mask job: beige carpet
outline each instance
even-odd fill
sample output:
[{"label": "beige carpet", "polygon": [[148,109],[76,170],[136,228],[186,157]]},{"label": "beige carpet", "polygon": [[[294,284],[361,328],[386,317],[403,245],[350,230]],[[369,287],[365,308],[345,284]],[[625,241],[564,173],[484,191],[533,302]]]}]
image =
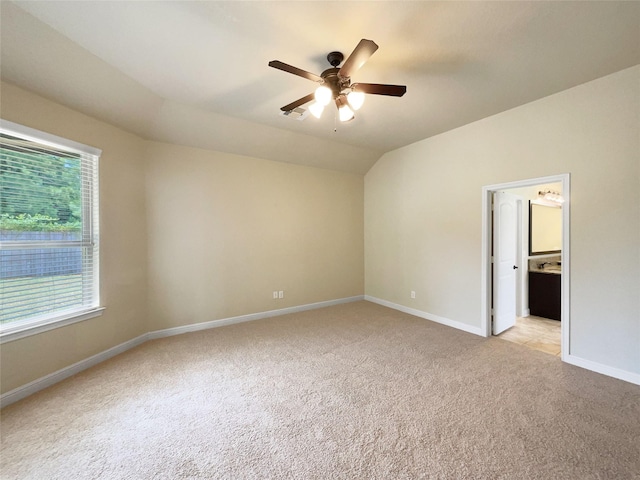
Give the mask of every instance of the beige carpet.
[{"label": "beige carpet", "polygon": [[485,339],[365,302],[358,302],[149,342],[2,410],[1,479],[172,479],[195,478],[254,479],[640,479],[640,387],[560,363],[559,358],[495,338]]}]

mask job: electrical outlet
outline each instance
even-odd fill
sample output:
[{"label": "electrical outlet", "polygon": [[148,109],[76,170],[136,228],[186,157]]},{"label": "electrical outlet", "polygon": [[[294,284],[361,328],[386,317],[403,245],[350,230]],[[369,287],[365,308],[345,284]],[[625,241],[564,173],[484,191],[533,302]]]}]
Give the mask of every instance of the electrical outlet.
[{"label": "electrical outlet", "polygon": [[278,291],[273,291],[273,299],[278,299]]},{"label": "electrical outlet", "polygon": [[278,293],[278,297],[279,299],[283,299],[284,297],[284,293],[283,291],[279,291]]},{"label": "electrical outlet", "polygon": [[417,298],[416,297],[416,293],[415,291],[411,291],[410,293],[410,297],[413,299]]}]

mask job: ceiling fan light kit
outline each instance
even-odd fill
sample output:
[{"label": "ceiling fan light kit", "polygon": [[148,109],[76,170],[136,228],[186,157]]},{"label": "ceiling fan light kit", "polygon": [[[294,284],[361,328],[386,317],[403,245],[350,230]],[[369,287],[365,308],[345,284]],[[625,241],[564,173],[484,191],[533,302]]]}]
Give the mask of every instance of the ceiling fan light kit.
[{"label": "ceiling fan light kit", "polygon": [[319,118],[317,119],[321,118],[322,113],[324,109],[323,105],[317,102],[314,102],[314,103],[310,105],[308,109],[314,117]]},{"label": "ceiling fan light kit", "polygon": [[354,117],[354,112],[349,106],[346,94],[340,94],[335,100],[336,105],[338,109],[339,118],[341,122],[346,122],[352,120]]},{"label": "ceiling fan light kit", "polygon": [[351,83],[351,75],[361,68],[370,57],[378,48],[374,41],[362,39],[351,54],[340,68],[338,67],[344,58],[343,53],[335,51],[328,54],[327,59],[332,67],[326,70],[319,76],[276,60],[269,62],[268,66],[297,75],[320,84],[315,92],[282,107],[281,110],[285,112],[292,110],[314,100],[316,101],[309,106],[309,110],[315,118],[320,118],[324,109],[333,99],[338,109],[339,121],[346,122],[355,119],[354,112],[361,108],[364,102],[365,94],[369,94],[402,97],[406,92],[406,86],[402,85],[373,84],[363,83]]},{"label": "ceiling fan light kit", "polygon": [[333,97],[333,93],[331,89],[321,84],[316,90],[314,94],[315,99],[320,105],[324,106],[328,105]]},{"label": "ceiling fan light kit", "polygon": [[365,93],[356,91],[352,91],[347,95],[347,99],[351,107],[356,111],[360,109],[364,102],[365,98]]}]

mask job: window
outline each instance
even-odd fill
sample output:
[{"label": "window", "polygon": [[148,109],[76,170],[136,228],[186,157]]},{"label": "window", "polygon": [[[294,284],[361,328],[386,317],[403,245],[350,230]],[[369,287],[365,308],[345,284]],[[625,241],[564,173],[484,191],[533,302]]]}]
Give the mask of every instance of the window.
[{"label": "window", "polygon": [[0,338],[5,341],[57,327],[100,314],[99,302],[98,183],[98,168],[99,150],[2,120],[0,126]]}]

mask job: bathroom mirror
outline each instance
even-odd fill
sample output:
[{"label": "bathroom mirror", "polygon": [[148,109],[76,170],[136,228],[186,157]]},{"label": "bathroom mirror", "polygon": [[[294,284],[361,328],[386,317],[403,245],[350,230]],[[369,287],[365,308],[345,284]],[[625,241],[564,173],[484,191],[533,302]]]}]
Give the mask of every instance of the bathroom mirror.
[{"label": "bathroom mirror", "polygon": [[562,207],[544,205],[530,202],[529,223],[529,255],[536,255],[560,253],[562,244]]}]

